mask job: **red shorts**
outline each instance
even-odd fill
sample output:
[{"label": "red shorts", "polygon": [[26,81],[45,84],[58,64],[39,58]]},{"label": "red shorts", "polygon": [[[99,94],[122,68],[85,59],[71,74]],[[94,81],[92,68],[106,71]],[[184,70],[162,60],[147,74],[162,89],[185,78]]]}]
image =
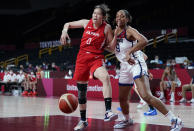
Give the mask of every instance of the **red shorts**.
[{"label": "red shorts", "polygon": [[96,54],[84,51],[79,51],[78,55],[77,56],[76,65],[74,74],[73,79],[77,81],[87,81],[89,80],[90,72],[93,76],[94,71],[98,68],[104,65],[104,55],[100,54]]}]

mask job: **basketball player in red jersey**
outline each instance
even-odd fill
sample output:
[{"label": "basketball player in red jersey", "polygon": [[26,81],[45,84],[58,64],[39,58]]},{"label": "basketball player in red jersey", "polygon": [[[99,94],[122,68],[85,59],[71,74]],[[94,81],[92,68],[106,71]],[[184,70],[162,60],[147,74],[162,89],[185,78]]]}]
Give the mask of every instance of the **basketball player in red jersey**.
[{"label": "basketball player in red jersey", "polygon": [[[89,20],[82,19],[82,20],[71,22],[66,23],[64,26],[61,37],[61,43],[65,45],[67,39],[70,39],[68,35],[68,29],[73,28],[83,28],[85,29],[81,40],[81,43],[79,52],[77,56],[75,71],[73,79],[77,81],[78,93],[78,97],[81,119],[80,121],[74,129],[75,130],[81,130],[85,128],[88,124],[86,118],[86,99],[87,85],[89,78],[90,72],[96,78],[100,80],[103,84],[103,94],[105,102],[105,106],[106,110],[104,121],[110,121],[117,118],[116,114],[112,113],[111,109],[112,97],[112,90],[110,80],[108,73],[103,65],[104,65],[104,57],[102,53],[104,52],[104,48],[107,47],[110,49],[114,49],[116,45],[116,42],[117,36],[113,37],[111,26],[105,22],[106,17],[108,9],[107,5],[101,4],[103,5],[99,5],[95,6],[92,16],[93,17]],[[115,32],[117,31],[116,29]]]}]

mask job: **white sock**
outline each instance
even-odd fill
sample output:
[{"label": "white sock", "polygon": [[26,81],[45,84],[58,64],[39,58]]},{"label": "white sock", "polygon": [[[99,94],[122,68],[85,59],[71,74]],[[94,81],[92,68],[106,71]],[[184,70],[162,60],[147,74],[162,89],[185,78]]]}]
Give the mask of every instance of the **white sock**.
[{"label": "white sock", "polygon": [[123,114],[124,118],[124,122],[125,121],[129,119],[129,114],[125,115],[127,114]]},{"label": "white sock", "polygon": [[170,121],[175,118],[176,118],[174,114],[170,111],[164,116],[167,117]]},{"label": "white sock", "polygon": [[175,99],[174,98],[174,92],[171,93],[171,98]]},{"label": "white sock", "polygon": [[161,97],[164,97],[164,92],[161,92]]},{"label": "white sock", "polygon": [[141,103],[145,103],[145,102],[140,96],[140,101]]}]

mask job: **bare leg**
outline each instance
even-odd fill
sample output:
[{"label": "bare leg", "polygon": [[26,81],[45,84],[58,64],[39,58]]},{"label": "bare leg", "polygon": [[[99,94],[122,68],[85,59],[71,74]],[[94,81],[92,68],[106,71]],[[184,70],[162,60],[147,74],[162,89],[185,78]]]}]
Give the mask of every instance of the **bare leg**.
[{"label": "bare leg", "polygon": [[171,96],[170,101],[173,102],[175,101],[175,88],[177,85],[173,80],[171,83]]},{"label": "bare leg", "polygon": [[100,80],[102,82],[103,86],[103,94],[104,98],[112,98],[112,90],[111,85],[110,78],[108,73],[104,67],[99,67],[99,69],[98,67],[94,73],[94,76]]},{"label": "bare leg", "polygon": [[163,99],[164,97],[164,88],[165,84],[164,81],[161,81],[160,84],[160,88],[161,94],[159,98],[159,99]]},{"label": "bare leg", "polygon": [[182,96],[185,100],[186,98],[186,91],[192,88],[191,87],[189,84],[185,84],[187,85],[183,85],[182,88]]},{"label": "bare leg", "polygon": [[194,103],[194,84],[191,84],[192,97],[193,98],[189,101],[192,103]]},{"label": "bare leg", "polygon": [[130,120],[129,113],[129,103],[130,93],[131,87],[129,86],[119,86],[119,96],[120,106],[122,110],[123,115],[123,119],[121,119],[121,121],[117,124],[114,125],[114,128],[117,129],[121,129],[133,124],[133,120],[131,118]]},{"label": "bare leg", "polygon": [[[122,110],[122,113],[125,115],[129,115],[129,95],[131,87],[125,86],[120,86],[119,89],[119,96],[120,106]],[[127,117],[126,119],[128,119]]]},{"label": "bare leg", "polygon": [[141,98],[141,96],[139,95],[139,91],[138,93],[136,86],[134,85],[136,87],[133,88],[135,92],[136,92],[140,99],[140,101],[146,102]]},{"label": "bare leg", "polygon": [[105,68],[103,66],[98,68],[97,68],[95,72],[94,71],[94,76],[100,80],[102,82],[103,86],[103,93],[105,104],[106,111],[104,121],[111,121],[115,119],[117,119],[118,116],[111,111],[112,103],[112,89],[109,75]]},{"label": "bare leg", "polygon": [[164,115],[166,115],[169,111],[166,107],[163,102],[154,96],[152,94],[150,89],[149,80],[146,76],[142,76],[142,77],[135,80],[135,81],[137,88],[138,91],[140,95],[143,99],[145,101],[150,105],[154,106],[157,109]]},{"label": "bare leg", "polygon": [[177,85],[174,81],[170,82],[172,83],[171,88],[171,92],[175,92],[175,88]]}]

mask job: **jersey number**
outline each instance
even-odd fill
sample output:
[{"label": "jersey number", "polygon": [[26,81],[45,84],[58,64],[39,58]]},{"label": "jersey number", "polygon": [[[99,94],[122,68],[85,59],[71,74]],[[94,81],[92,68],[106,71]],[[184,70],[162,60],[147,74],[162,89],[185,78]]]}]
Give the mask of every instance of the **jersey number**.
[{"label": "jersey number", "polygon": [[92,38],[89,38],[86,42],[86,44],[90,45],[92,40]]}]

